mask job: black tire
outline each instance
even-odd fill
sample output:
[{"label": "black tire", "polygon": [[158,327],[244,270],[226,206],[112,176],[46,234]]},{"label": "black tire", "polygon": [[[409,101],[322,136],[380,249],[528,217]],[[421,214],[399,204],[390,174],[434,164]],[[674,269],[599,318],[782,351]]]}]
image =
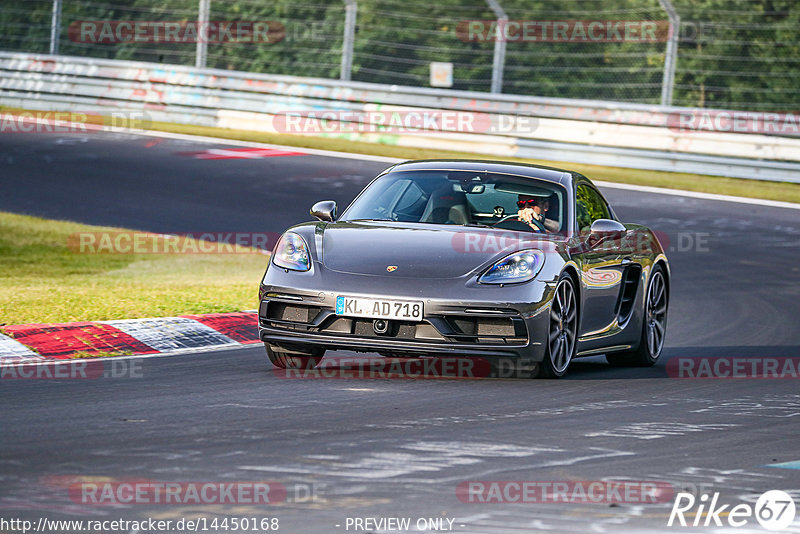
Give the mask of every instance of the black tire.
[{"label": "black tire", "polygon": [[563,377],[576,353],[577,345],[577,336],[579,321],[578,299],[573,279],[566,273],[562,273],[556,286],[550,309],[550,326],[546,343],[545,357],[539,366],[538,377],[551,379]]},{"label": "black tire", "polygon": [[666,330],[668,305],[668,294],[666,276],[663,268],[659,265],[653,269],[645,296],[644,316],[642,322],[642,329],[638,346],[635,350],[607,354],[606,359],[610,365],[622,367],[649,367],[654,365],[662,352]]},{"label": "black tire", "polygon": [[276,367],[283,369],[312,369],[316,367],[324,357],[324,349],[313,349],[309,352],[297,350],[288,350],[282,347],[274,347],[265,342],[265,348],[270,362]]}]

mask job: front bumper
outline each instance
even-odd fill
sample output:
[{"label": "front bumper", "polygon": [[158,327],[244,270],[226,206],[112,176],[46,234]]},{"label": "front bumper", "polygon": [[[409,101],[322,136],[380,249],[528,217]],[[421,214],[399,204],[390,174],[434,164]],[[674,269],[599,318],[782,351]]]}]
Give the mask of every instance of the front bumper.
[{"label": "front bumper", "polygon": [[[501,346],[488,345],[483,347],[469,344],[412,342],[346,336],[336,336],[325,334],[303,334],[291,333],[276,329],[260,328],[260,336],[263,342],[273,345],[290,347],[295,346],[303,346],[323,348],[327,350],[349,350],[359,352],[378,352],[383,354],[425,356],[456,356],[525,357],[528,353],[526,346],[514,347],[505,345]],[[537,359],[529,358],[533,361],[541,361],[541,358]]]},{"label": "front bumper", "polygon": [[[468,288],[461,287],[459,291],[473,297],[466,300],[441,297],[448,288],[444,283],[431,284],[433,294],[423,297],[387,288],[368,292],[363,283],[348,284],[338,280],[336,291],[291,287],[283,285],[261,284],[259,313],[259,335],[263,342],[285,348],[308,347],[399,355],[511,357],[539,363],[544,358],[546,337],[549,327],[549,312],[552,289],[547,283],[534,281],[520,286]],[[423,321],[415,323],[395,321],[388,334],[380,335],[373,331],[371,319],[336,316],[335,303],[338,295],[422,300],[424,304]]]}]

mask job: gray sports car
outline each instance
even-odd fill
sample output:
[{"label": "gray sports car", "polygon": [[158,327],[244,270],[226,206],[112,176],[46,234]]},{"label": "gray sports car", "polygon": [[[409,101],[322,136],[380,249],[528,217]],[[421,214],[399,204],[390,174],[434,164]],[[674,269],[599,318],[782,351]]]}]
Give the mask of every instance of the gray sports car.
[{"label": "gray sports car", "polygon": [[603,354],[614,365],[652,366],[662,351],[666,326],[670,279],[668,259],[653,232],[644,226],[620,222],[611,207],[590,180],[576,172],[533,165],[464,160],[428,160],[394,165],[374,179],[339,217],[335,201],[320,201],[310,209],[316,220],[291,227],[280,237],[260,286],[259,331],[271,363],[280,368],[310,368],[318,364],[326,350],[343,349],[406,357],[451,356],[512,361],[535,376],[562,377],[575,357]]}]

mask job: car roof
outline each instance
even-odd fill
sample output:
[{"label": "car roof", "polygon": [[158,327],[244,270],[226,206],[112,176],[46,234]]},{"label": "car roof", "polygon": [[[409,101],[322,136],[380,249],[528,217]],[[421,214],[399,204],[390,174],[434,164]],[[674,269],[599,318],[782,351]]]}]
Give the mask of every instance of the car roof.
[{"label": "car roof", "polygon": [[420,160],[404,162],[391,167],[385,171],[440,170],[455,170],[498,173],[538,179],[560,184],[569,187],[572,183],[581,181],[590,182],[586,177],[577,172],[534,164],[485,160],[453,159],[433,159],[431,160]]}]

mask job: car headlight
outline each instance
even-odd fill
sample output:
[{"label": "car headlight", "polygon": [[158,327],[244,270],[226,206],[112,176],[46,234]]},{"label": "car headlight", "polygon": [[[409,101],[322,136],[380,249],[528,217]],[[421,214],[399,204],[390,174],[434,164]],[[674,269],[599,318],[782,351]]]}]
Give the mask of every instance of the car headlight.
[{"label": "car headlight", "polygon": [[518,251],[498,261],[477,279],[480,283],[495,284],[518,283],[529,281],[535,277],[543,266],[545,257],[543,251],[536,249]]},{"label": "car headlight", "polygon": [[272,257],[272,263],[277,266],[283,268],[298,271],[307,271],[312,267],[307,245],[301,236],[295,233],[287,232],[279,239]]}]

